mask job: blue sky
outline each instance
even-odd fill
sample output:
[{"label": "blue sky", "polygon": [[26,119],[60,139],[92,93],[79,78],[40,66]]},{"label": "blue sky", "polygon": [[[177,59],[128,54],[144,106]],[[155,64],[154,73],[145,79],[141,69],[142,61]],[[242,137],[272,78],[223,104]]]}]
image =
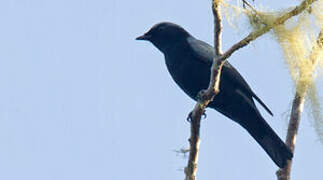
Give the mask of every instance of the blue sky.
[{"label": "blue sky", "polygon": [[[9,0],[0,2],[0,139],[0,179],[13,180],[87,180],[91,179],[105,180],[139,179],[143,180],[184,179],[183,170],[187,160],[173,151],[188,146],[189,126],[185,119],[188,113],[194,107],[194,102],[183,93],[172,80],[165,67],[163,55],[149,43],[133,40],[148,30],[154,24],[163,21],[170,21],[181,25],[196,37],[207,42],[212,43],[213,19],[209,0],[199,1],[159,1],[75,0],[42,1],[38,0]],[[198,170],[198,179],[275,179],[276,166],[254,140],[239,126],[215,111],[208,109],[207,119],[202,121],[200,156]],[[284,140],[286,132],[288,115],[294,91],[281,51],[270,35],[265,35],[233,55],[229,61],[238,69],[261,99],[271,108],[275,115],[271,117],[260,108],[268,122]],[[303,114],[297,144],[292,173],[293,180],[312,179],[320,179],[323,166],[323,146],[319,142],[308,116]],[[224,50],[247,34],[248,30],[234,31],[225,22],[223,44]],[[270,9],[296,4],[298,1],[274,1],[265,0],[260,2]]]}]

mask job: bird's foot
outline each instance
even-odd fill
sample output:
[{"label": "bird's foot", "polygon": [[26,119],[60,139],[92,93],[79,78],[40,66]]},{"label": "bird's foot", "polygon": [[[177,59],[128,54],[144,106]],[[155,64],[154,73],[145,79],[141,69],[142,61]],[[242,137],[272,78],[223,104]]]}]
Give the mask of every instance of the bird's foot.
[{"label": "bird's foot", "polygon": [[207,118],[206,110],[204,109],[202,114],[202,118],[205,119]]},{"label": "bird's foot", "polygon": [[[191,111],[188,115],[188,117],[186,119],[190,124],[192,120],[193,111]],[[206,111],[204,108],[201,118],[206,119],[207,116]]]},{"label": "bird's foot", "polygon": [[186,119],[187,122],[191,123],[192,117],[192,112],[193,114],[192,110],[188,115]]}]

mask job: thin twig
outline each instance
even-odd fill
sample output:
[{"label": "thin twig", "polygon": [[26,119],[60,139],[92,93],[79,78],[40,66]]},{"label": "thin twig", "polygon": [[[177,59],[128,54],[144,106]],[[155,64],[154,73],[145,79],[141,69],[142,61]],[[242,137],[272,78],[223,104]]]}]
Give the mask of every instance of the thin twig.
[{"label": "thin twig", "polygon": [[212,6],[212,10],[214,18],[214,45],[216,56],[218,56],[222,54],[222,18],[220,12],[220,1],[218,0],[213,0]]},{"label": "thin twig", "polygon": [[[299,127],[299,126],[301,115],[305,101],[305,97],[309,87],[309,84],[303,84],[305,83],[300,81],[297,85],[296,88],[296,93],[293,102],[291,113],[286,139],[286,145],[290,148],[292,152],[294,152],[296,144],[296,138]],[[309,59],[312,63],[312,73],[315,68],[318,62],[318,58],[317,57],[318,53],[322,50],[323,46],[323,29],[322,29],[313,48],[310,56]],[[280,169],[276,172],[277,178],[279,180],[289,180],[291,172],[292,160],[288,160],[287,164],[284,169]],[[302,72],[299,76],[303,76]]]},{"label": "thin twig", "polygon": [[246,4],[250,9],[256,13],[257,13],[256,9],[245,0],[242,0],[244,9]]},{"label": "thin twig", "polygon": [[211,74],[210,81],[208,89],[200,92],[200,97],[189,117],[191,121],[191,136],[189,140],[190,144],[190,151],[188,163],[187,167],[185,169],[185,180],[196,180],[197,165],[198,153],[200,141],[200,121],[205,109],[207,106],[219,92],[220,77],[223,64],[224,64],[227,58],[231,56],[233,52],[247,45],[252,41],[264,34],[277,25],[282,24],[288,19],[293,16],[297,15],[312,4],[315,0],[305,0],[298,6],[291,11],[285,14],[280,17],[271,25],[266,25],[262,28],[249,34],[246,38],[235,44],[227,51],[223,54],[221,54],[221,20],[220,16],[219,7],[221,0],[212,0],[212,5],[214,14],[215,22],[215,27],[217,23],[218,25],[214,28],[215,32],[215,39],[214,41],[215,51],[218,56],[215,57],[211,68]]}]

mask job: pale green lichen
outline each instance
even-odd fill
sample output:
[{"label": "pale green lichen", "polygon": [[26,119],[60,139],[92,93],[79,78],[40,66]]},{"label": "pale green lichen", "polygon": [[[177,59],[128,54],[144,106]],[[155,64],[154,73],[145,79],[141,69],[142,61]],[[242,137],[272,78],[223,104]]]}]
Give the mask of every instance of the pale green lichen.
[{"label": "pale green lichen", "polygon": [[[307,107],[310,111],[314,120],[314,127],[322,143],[323,143],[323,122],[322,109],[320,103],[319,98],[315,89],[315,79],[318,75],[318,68],[323,69],[323,53],[322,46],[320,47],[317,42],[318,31],[323,30],[323,0],[320,0],[315,2],[306,10],[297,16],[290,18],[283,24],[277,25],[277,20],[288,12],[295,8],[290,8],[283,10],[267,12],[251,9],[247,9],[232,5],[225,1],[222,3],[223,7],[223,13],[230,25],[232,26],[237,30],[238,19],[244,14],[248,17],[250,26],[256,33],[266,27],[273,27],[272,36],[281,46],[285,61],[288,67],[291,76],[296,86],[296,91],[300,94],[304,94],[300,92],[307,92],[306,100],[310,102]],[[306,5],[304,2],[302,5]]]}]

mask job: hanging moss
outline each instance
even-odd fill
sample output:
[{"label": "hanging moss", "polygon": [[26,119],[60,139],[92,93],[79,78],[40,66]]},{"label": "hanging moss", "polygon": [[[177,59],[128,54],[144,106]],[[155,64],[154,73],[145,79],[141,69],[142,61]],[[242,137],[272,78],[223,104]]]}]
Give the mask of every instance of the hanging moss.
[{"label": "hanging moss", "polygon": [[238,20],[241,16],[243,14],[247,16],[249,20],[249,26],[255,31],[259,30],[265,26],[269,26],[273,28],[272,33],[273,37],[281,46],[285,62],[287,64],[292,80],[293,78],[297,93],[303,94],[300,92],[307,92],[306,100],[309,102],[309,106],[306,106],[311,114],[311,116],[314,120],[314,127],[322,143],[323,143],[323,118],[321,105],[315,87],[315,79],[318,75],[318,68],[323,69],[323,31],[322,34],[321,45],[317,42],[318,32],[323,29],[323,1],[317,1],[313,3],[311,7],[297,16],[289,19],[283,24],[276,26],[273,25],[279,17],[288,12],[293,8],[283,10],[268,12],[262,12],[258,10],[241,8],[241,6],[234,6],[225,1],[222,3],[223,7],[223,13],[230,25],[237,29]]}]

